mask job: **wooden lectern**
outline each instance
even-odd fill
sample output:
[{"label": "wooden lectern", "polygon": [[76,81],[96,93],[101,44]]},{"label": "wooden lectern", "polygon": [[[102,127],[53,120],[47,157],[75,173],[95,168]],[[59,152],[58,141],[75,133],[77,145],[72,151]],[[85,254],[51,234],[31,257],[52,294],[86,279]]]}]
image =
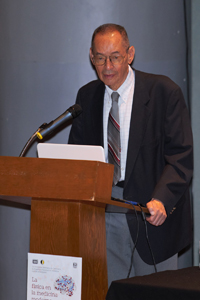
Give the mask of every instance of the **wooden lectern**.
[{"label": "wooden lectern", "polygon": [[[113,204],[111,197],[113,170],[113,165],[94,161],[65,160],[53,159],[14,157],[0,157],[0,198],[6,200],[15,201],[22,203],[31,204],[31,222],[30,245],[30,252],[38,253],[82,257],[82,300],[104,300],[107,292],[107,274],[106,251],[105,218],[105,210],[106,204]],[[114,201],[114,205],[129,208],[129,205]]]}]

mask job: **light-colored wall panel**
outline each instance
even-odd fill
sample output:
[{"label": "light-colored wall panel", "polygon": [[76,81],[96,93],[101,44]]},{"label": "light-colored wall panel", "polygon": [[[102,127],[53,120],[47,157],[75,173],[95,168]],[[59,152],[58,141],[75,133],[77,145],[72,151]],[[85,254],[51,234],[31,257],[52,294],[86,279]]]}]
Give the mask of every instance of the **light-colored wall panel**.
[{"label": "light-colored wall panel", "polygon": [[192,12],[191,41],[191,89],[192,99],[191,112],[192,122],[194,141],[194,170],[193,185],[192,192],[193,190],[194,220],[194,264],[197,265],[199,264],[199,252],[200,230],[200,154],[199,156],[200,150],[200,29],[200,1],[196,0],[192,0]]}]

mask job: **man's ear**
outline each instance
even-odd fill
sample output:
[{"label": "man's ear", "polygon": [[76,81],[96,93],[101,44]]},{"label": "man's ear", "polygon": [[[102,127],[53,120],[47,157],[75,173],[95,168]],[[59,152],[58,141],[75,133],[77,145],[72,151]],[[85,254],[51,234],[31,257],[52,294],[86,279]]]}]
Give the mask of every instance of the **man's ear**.
[{"label": "man's ear", "polygon": [[131,64],[134,59],[135,54],[135,50],[134,46],[130,46],[132,47],[129,47],[128,52],[128,64]]},{"label": "man's ear", "polygon": [[90,59],[93,65],[94,63],[93,62],[93,58],[94,56],[92,50],[92,48],[90,48]]}]

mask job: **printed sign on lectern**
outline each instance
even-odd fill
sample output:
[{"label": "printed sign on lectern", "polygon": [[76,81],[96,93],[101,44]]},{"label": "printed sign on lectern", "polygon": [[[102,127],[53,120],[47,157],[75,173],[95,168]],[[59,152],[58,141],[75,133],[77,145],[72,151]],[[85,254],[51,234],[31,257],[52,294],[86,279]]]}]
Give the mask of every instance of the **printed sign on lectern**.
[{"label": "printed sign on lectern", "polygon": [[27,300],[65,300],[69,299],[74,300],[81,300],[81,291],[82,269],[82,258],[42,254],[28,253],[28,268],[27,291]]}]

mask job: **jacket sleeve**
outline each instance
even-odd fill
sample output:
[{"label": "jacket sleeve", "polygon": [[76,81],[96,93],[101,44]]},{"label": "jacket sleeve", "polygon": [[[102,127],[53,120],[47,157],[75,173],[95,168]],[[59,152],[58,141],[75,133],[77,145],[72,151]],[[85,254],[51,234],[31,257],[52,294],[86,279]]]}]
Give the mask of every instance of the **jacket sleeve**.
[{"label": "jacket sleeve", "polygon": [[167,104],[164,125],[164,149],[165,166],[158,182],[155,187],[152,197],[162,201],[168,213],[172,210],[179,200],[180,201],[185,192],[188,188],[190,183],[193,171],[193,142],[189,114],[180,88],[178,88],[172,92]]},{"label": "jacket sleeve", "polygon": [[[77,118],[73,120],[72,126],[70,131],[68,143],[71,144],[84,144],[83,137],[83,132],[82,134],[83,128],[83,113],[81,113]],[[79,104],[82,108],[81,100],[80,91],[79,89],[76,100],[76,104]]]}]

